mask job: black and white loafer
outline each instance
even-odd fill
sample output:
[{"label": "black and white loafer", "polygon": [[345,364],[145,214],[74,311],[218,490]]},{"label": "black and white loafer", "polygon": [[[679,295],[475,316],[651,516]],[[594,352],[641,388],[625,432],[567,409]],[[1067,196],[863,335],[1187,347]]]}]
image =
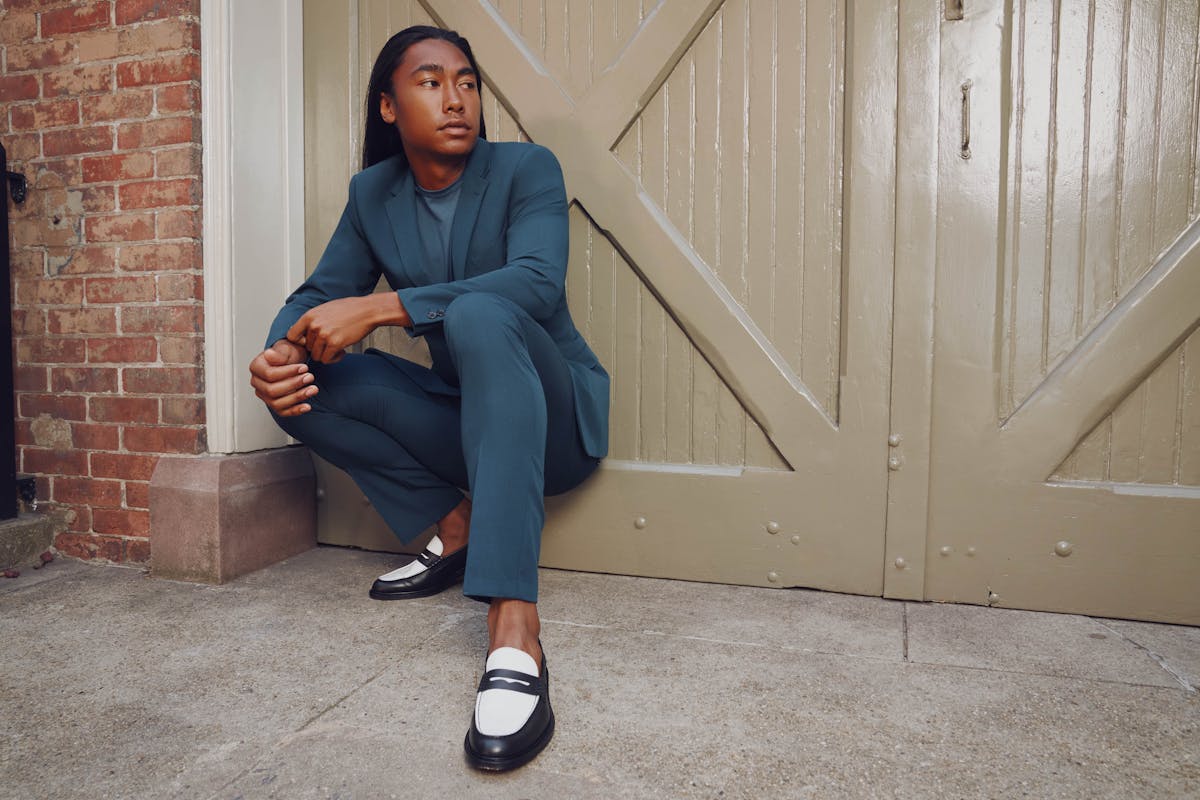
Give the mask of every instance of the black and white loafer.
[{"label": "black and white loafer", "polygon": [[416,598],[434,595],[462,581],[466,566],[467,546],[444,557],[442,541],[435,535],[425,549],[406,565],[383,575],[374,581],[370,594],[373,599],[387,600]]},{"label": "black and white loafer", "polygon": [[539,670],[530,654],[511,647],[502,647],[490,654],[485,665],[485,672],[479,685],[474,716],[464,742],[466,761],[479,770],[502,771],[514,769],[527,763],[542,751],[553,736],[555,721],[549,698],[548,675],[544,653]]}]

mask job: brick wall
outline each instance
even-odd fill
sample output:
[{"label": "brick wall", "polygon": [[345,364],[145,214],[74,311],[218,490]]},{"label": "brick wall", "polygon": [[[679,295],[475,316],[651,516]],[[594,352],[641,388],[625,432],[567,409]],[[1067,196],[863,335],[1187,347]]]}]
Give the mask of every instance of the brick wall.
[{"label": "brick wall", "polygon": [[10,206],[16,364],[18,470],[38,477],[39,497],[64,510],[71,522],[56,544],[69,555],[139,563],[149,558],[148,482],[159,454],[204,452],[199,111],[199,0],[0,0],[0,47],[4,52],[0,88],[0,139],[8,150],[10,168],[24,173],[32,186],[24,206]]}]

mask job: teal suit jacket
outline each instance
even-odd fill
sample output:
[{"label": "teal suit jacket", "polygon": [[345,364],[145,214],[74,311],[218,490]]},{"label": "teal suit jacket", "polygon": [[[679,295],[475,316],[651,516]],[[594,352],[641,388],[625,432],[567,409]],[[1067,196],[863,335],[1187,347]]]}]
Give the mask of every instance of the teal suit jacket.
[{"label": "teal suit jacket", "polygon": [[403,158],[393,157],[364,170],[351,178],[348,202],[334,234],[311,276],[289,297],[271,325],[267,346],[285,337],[288,329],[309,309],[333,299],[372,293],[381,275],[396,290],[413,323],[409,335],[426,337],[433,360],[433,371],[386,353],[391,362],[429,392],[457,395],[459,391],[440,323],[451,300],[468,292],[487,292],[509,299],[542,325],[557,345],[571,371],[578,427],[586,453],[599,459],[608,452],[609,376],[573,324],[566,302],[565,281],[568,256],[567,200],[561,170],[553,154],[543,146],[515,142],[493,143],[480,139],[469,157],[451,230],[452,279],[438,283],[422,263],[417,232],[414,179]]}]

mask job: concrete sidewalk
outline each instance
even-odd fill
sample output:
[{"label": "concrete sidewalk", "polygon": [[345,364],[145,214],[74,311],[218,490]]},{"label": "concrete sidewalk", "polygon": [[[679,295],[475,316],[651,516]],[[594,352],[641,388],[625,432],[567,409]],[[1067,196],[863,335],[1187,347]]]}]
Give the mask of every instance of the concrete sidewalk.
[{"label": "concrete sidewalk", "polygon": [[398,562],[395,556],[323,547],[219,588],[157,580],[135,570],[60,561],[0,584],[0,798],[35,798],[645,798],[1013,797],[1200,798],[1200,629],[974,607],[920,604],[807,591],[763,590],[543,570],[541,614],[558,729],[552,744],[530,766],[503,776],[480,775],[463,764],[462,747],[486,643],[483,607],[453,592],[425,600],[379,603],[366,597],[371,578]]}]

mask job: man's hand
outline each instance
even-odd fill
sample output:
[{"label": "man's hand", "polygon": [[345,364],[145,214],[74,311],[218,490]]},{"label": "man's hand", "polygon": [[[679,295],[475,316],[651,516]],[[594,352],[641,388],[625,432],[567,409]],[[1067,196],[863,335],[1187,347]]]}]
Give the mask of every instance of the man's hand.
[{"label": "man's hand", "polygon": [[411,324],[396,292],[384,292],[365,296],[342,298],[326,302],[306,312],[287,332],[287,340],[306,349],[312,359],[320,363],[334,363],[343,356],[346,348],[358,343],[380,325],[406,325]]},{"label": "man's hand", "polygon": [[282,338],[253,359],[249,366],[252,386],[256,395],[279,416],[294,416],[311,411],[311,406],[304,401],[318,393],[318,387],[311,385],[314,378],[305,362],[307,354],[304,348]]}]

